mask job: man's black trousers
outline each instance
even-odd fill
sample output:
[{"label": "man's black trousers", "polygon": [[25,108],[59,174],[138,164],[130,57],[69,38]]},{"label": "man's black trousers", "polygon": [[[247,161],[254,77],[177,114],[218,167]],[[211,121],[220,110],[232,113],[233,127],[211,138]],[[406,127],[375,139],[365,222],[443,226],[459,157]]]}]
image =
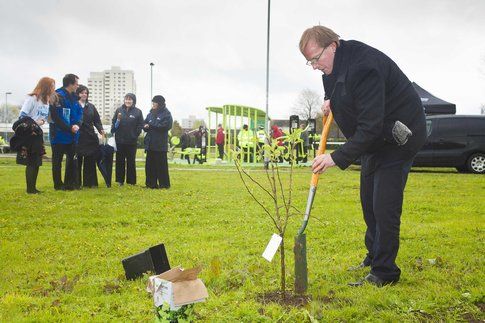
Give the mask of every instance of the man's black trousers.
[{"label": "man's black trousers", "polygon": [[[181,159],[186,159],[188,163],[189,165],[190,163],[190,156],[187,154],[181,154]],[[186,147],[182,146],[181,149],[183,151],[187,148],[189,147]]]},{"label": "man's black trousers", "polygon": [[154,151],[148,150],[146,156],[145,173],[146,171],[146,186],[149,188],[170,188],[170,182],[168,168],[167,156],[167,152]]},{"label": "man's black trousers", "polygon": [[[75,155],[75,148],[74,144],[52,144],[52,173],[54,185],[54,189],[72,189],[77,188],[78,184],[77,177],[77,171],[74,159]],[[63,183],[61,178],[62,166],[63,155],[66,155],[65,174]]]},{"label": "man's black trousers", "polygon": [[221,159],[223,159],[224,153],[224,144],[217,144],[219,157]]},{"label": "man's black trousers", "polygon": [[126,174],[126,183],[134,185],[136,184],[136,161],[135,163],[136,153],[137,149],[136,144],[117,144],[116,159],[116,182],[123,184],[125,181],[125,172]]},{"label": "man's black trousers", "polygon": [[407,179],[415,154],[408,152],[393,149],[389,151],[379,152],[362,156],[360,195],[364,217],[367,227],[365,238],[365,243],[368,253],[364,263],[371,266],[371,273],[388,282],[395,282],[399,280],[401,271],[395,262],[399,248],[400,222],[403,200],[403,194]]}]

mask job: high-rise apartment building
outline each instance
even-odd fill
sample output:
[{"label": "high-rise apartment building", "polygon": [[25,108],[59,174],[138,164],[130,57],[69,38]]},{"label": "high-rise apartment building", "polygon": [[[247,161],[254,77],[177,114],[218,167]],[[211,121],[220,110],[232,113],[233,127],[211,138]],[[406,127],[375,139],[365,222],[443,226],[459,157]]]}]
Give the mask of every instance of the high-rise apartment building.
[{"label": "high-rise apartment building", "polygon": [[196,125],[205,125],[204,119],[199,119],[195,117],[197,116],[191,115],[190,114],[188,118],[183,118],[182,121],[182,128],[185,129],[194,129]]},{"label": "high-rise apartment building", "polygon": [[87,86],[89,90],[89,99],[96,107],[104,124],[109,123],[116,109],[117,108],[122,105],[124,96],[127,93],[136,93],[136,85],[133,71],[127,70],[121,70],[120,67],[114,66],[111,69],[100,72],[91,72],[88,81]]}]

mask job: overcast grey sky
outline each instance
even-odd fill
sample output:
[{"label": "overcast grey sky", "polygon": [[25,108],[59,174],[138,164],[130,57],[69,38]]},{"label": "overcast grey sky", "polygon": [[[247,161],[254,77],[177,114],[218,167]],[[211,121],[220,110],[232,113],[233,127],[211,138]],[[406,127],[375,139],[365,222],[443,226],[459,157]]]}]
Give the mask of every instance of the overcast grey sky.
[{"label": "overcast grey sky", "polygon": [[[226,0],[183,1],[151,0],[138,1],[124,0],[86,0],[82,1],[30,0],[0,0],[0,102],[4,103],[6,90],[13,92],[8,102],[20,104],[41,76],[52,76],[59,86],[65,73],[76,73],[85,84],[90,71],[101,71],[114,65],[134,71],[137,84],[138,105],[145,113],[150,106],[150,62],[154,62],[154,94],[163,94],[175,118],[179,120],[191,114],[206,118],[205,107],[227,104],[242,104],[265,109],[265,77],[267,0],[230,1]],[[298,48],[299,37],[306,27],[319,24],[330,27],[344,39],[357,39],[377,48],[395,60],[410,79],[440,98],[455,103],[459,114],[477,114],[481,104],[485,104],[485,0],[479,0],[418,0],[387,1],[375,0],[322,1],[302,0],[273,0],[271,11],[270,88],[270,116],[274,118],[287,118],[300,91],[307,87],[323,94],[320,74],[307,66]]]}]

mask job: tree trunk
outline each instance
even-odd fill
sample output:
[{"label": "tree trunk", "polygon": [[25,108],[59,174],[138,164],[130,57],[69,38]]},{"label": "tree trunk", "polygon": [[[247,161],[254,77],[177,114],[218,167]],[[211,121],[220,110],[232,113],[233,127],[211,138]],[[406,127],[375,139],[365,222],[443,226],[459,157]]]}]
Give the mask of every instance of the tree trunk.
[{"label": "tree trunk", "polygon": [[285,258],[284,238],[282,235],[282,241],[280,247],[281,268],[281,285],[282,299],[285,300],[286,296],[286,282],[285,278],[286,278]]}]

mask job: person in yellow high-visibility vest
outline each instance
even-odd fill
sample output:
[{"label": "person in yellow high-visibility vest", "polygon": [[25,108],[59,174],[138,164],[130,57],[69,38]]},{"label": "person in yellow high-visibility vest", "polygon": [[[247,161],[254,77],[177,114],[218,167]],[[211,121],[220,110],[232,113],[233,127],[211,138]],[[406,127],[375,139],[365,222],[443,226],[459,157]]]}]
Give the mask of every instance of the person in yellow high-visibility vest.
[{"label": "person in yellow high-visibility vest", "polygon": [[252,130],[249,130],[248,125],[244,124],[238,135],[238,139],[239,147],[242,149],[243,153],[243,161],[246,162],[251,162],[253,161],[252,150],[254,146],[254,135]]}]

